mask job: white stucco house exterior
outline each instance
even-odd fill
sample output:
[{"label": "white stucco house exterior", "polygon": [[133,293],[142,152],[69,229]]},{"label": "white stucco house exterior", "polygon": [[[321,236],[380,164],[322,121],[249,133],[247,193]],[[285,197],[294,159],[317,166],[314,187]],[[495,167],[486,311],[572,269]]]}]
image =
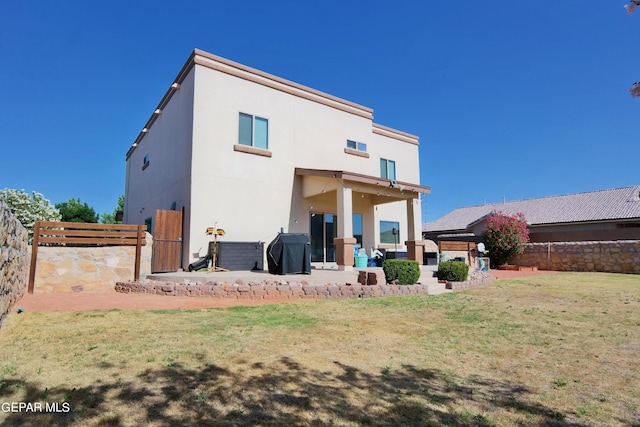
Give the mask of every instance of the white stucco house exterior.
[{"label": "white stucco house exterior", "polygon": [[124,223],[148,224],[155,210],[183,210],[183,268],[206,253],[210,239],[204,231],[215,224],[226,231],[224,240],[270,242],[282,228],[287,233],[308,233],[311,238],[312,263],[350,269],[353,263],[353,245],[360,245],[370,256],[372,248],[407,251],[408,258],[422,261],[423,244],[421,234],[421,194],[430,192],[430,187],[420,186],[419,137],[374,123],[371,109],[196,49],[192,53],[126,154],[126,173]]}]

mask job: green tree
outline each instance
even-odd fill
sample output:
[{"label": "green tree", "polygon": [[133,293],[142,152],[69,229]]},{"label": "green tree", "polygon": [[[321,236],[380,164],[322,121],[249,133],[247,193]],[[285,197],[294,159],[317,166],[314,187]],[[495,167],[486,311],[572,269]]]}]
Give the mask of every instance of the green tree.
[{"label": "green tree", "polygon": [[526,245],[529,241],[529,232],[524,214],[518,213],[514,215],[510,215],[499,211],[494,211],[491,215],[486,218],[487,226],[483,234],[483,241],[493,264],[498,266],[507,264],[515,256],[522,253]]},{"label": "green tree", "polygon": [[62,221],[67,222],[94,223],[98,223],[98,216],[93,208],[86,203],[82,203],[78,197],[77,199],[71,198],[64,202],[56,204],[55,206],[60,212],[62,219]]},{"label": "green tree", "polygon": [[29,195],[23,190],[5,189],[0,191],[0,197],[7,205],[16,218],[28,231],[29,239],[29,243],[32,243],[34,226],[36,221],[60,221],[61,217],[60,213],[41,193],[33,192]]},{"label": "green tree", "polygon": [[124,211],[124,195],[120,195],[118,198],[117,204],[112,213],[102,213],[100,216],[100,222],[104,224],[118,224],[122,221],[117,221],[116,218],[119,211]]}]

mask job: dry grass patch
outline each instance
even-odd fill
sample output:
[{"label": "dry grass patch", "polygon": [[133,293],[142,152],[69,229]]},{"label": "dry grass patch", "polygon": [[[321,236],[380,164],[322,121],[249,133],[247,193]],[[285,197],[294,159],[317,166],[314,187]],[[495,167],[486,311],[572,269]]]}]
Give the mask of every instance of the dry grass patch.
[{"label": "dry grass patch", "polygon": [[69,402],[70,413],[0,413],[0,421],[10,425],[290,425],[332,425],[336,426],[379,425],[632,425],[640,422],[637,356],[640,352],[640,279],[636,276],[567,273],[499,281],[490,286],[465,292],[427,297],[398,297],[351,300],[329,300],[251,307],[180,311],[112,311],[29,313],[11,316],[0,331],[0,402]]}]

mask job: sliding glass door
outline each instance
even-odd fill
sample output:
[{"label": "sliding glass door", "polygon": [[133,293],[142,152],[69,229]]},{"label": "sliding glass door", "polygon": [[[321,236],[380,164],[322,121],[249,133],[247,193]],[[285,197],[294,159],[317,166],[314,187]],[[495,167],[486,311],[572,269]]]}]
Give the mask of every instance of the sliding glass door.
[{"label": "sliding glass door", "polygon": [[[326,213],[310,213],[311,262],[336,262],[336,250],[334,240],[337,236],[337,215]],[[353,236],[358,244],[362,247],[363,231],[362,214],[353,214]]]},{"label": "sliding glass door", "polygon": [[336,258],[334,239],[337,235],[337,215],[324,213],[311,213],[310,223],[311,227],[310,239],[311,241],[311,262],[335,262]]}]

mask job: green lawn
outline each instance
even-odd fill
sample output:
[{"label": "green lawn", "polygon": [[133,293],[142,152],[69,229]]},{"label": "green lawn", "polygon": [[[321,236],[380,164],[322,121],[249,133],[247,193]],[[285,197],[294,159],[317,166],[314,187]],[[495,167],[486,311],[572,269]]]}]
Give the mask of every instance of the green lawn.
[{"label": "green lawn", "polygon": [[[561,273],[514,280],[499,280],[490,286],[452,294],[344,300],[317,300],[265,306],[181,311],[103,311],[12,314],[0,330],[0,425],[117,425],[264,425],[357,426],[410,425],[529,426],[640,425],[640,276],[588,273]],[[59,412],[6,412],[11,402],[58,404]]]}]

